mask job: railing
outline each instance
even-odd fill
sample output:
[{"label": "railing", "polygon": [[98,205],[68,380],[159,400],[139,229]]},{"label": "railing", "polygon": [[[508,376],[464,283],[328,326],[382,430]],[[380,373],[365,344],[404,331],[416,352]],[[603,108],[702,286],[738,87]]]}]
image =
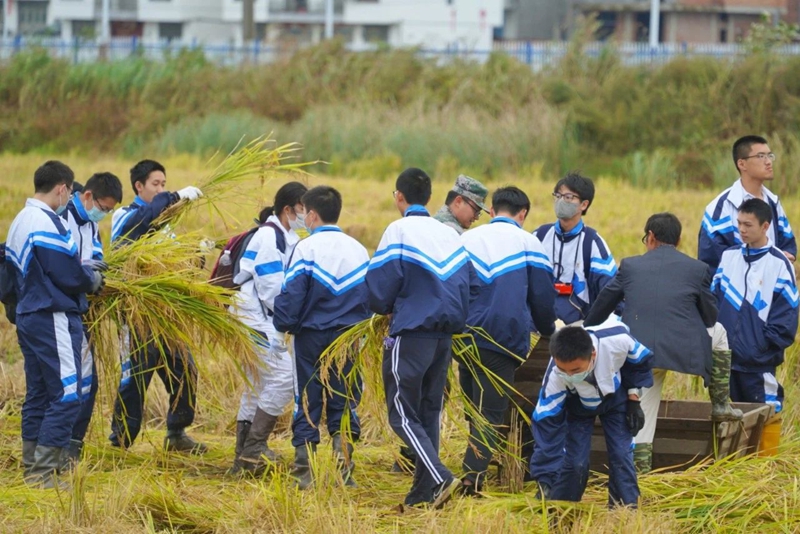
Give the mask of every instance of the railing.
[{"label": "railing", "polygon": [[[7,59],[17,53],[36,47],[46,50],[53,56],[63,58],[75,63],[81,63],[102,60],[119,60],[131,57],[142,57],[157,60],[173,55],[184,49],[201,50],[209,60],[222,65],[233,65],[271,62],[296,50],[282,45],[267,45],[257,42],[240,45],[230,43],[202,44],[198,42],[161,41],[144,41],[139,38],[115,38],[105,47],[96,42],[77,38],[70,40],[51,38],[18,38],[0,40],[0,60]],[[479,61],[485,61],[492,52],[506,53],[537,71],[557,65],[569,51],[569,44],[561,42],[500,41],[495,43],[492,50],[477,50],[454,46],[443,49],[420,49],[418,54],[445,62],[455,58]],[[619,43],[612,46],[622,63],[628,65],[659,65],[679,57],[711,57],[723,60],[735,61],[746,56],[749,49],[741,45],[733,44],[705,44],[697,45],[675,44],[664,44],[652,49],[645,43]],[[592,43],[585,46],[583,52],[587,57],[596,57],[610,49],[608,43]],[[783,55],[800,55],[800,43],[775,48],[773,52]],[[352,44],[347,47],[354,51],[375,50],[376,45],[366,43]]]}]

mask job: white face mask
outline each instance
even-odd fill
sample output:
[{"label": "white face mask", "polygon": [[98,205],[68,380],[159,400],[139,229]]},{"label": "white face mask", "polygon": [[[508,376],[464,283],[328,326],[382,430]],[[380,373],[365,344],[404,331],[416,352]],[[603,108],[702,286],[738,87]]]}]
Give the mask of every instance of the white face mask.
[{"label": "white face mask", "polygon": [[306,214],[296,213],[296,219],[289,219],[289,225],[292,230],[308,229],[305,224],[305,220]]},{"label": "white face mask", "polygon": [[590,376],[593,371],[595,363],[596,358],[593,358],[587,370],[582,372],[570,375],[561,370],[557,368],[554,370],[555,374],[559,376],[562,380],[571,385],[575,385],[586,380]]},{"label": "white face mask", "polygon": [[558,198],[555,203],[555,213],[557,218],[564,220],[570,219],[576,216],[581,210],[580,205],[566,200],[562,198]]}]

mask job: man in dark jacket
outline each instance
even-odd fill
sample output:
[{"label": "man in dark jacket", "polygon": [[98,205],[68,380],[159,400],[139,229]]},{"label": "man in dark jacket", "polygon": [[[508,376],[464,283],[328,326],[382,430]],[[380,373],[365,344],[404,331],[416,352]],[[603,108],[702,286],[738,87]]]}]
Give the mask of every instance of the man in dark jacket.
[{"label": "man in dark jacket", "polygon": [[642,241],[648,249],[647,254],[624,259],[616,276],[600,293],[585,320],[586,327],[604,322],[623,299],[625,304],[622,320],[630,329],[635,338],[653,351],[654,386],[646,390],[641,397],[642,407],[645,414],[645,427],[636,437],[634,454],[638,470],[648,472],[652,462],[652,444],[663,382],[667,371],[674,371],[703,377],[709,388],[713,406],[712,416],[717,420],[741,418],[741,413],[729,406],[730,351],[713,351],[711,338],[707,329],[715,326],[718,313],[716,301],[710,289],[711,280],[707,265],[680,252],[676,248],[680,240],[681,223],[672,213],[658,213],[648,219]]}]

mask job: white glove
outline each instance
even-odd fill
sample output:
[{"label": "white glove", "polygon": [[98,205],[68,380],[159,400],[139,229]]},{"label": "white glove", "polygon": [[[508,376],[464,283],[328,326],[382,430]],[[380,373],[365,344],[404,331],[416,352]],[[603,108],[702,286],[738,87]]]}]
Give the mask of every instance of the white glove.
[{"label": "white glove", "polygon": [[285,333],[276,331],[270,340],[271,347],[274,351],[281,352],[287,352],[288,349],[285,343]]},{"label": "white glove", "polygon": [[177,193],[180,199],[185,199],[190,201],[194,201],[203,196],[202,192],[199,188],[192,186],[188,186],[178,191]]}]

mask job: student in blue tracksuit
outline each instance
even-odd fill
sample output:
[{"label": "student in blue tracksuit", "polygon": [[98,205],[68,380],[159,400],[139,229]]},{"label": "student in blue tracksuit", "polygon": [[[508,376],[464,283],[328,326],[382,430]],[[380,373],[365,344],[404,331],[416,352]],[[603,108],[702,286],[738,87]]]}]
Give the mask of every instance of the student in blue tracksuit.
[{"label": "student in blue tracksuit", "polygon": [[348,362],[338,374],[329,377],[330,390],[326,388],[320,376],[320,355],[350,327],[370,316],[365,278],[370,257],[363,246],[336,226],[342,209],[341,195],[332,187],[318,185],[301,197],[305,210],[305,223],[311,235],[297,244],[286,272],[282,291],[275,299],[274,323],[277,333],[274,343],[284,345],[282,333],[293,333],[296,370],[296,404],[292,426],[295,455],[293,475],[302,490],[314,483],[309,460],[309,449],[313,452],[320,440],[319,425],[325,403],[328,429],[344,482],[347,486],[355,486],[352,476],[353,442],[359,438],[360,426],[355,410],[360,398],[360,384],[355,384],[352,392],[345,385],[345,377],[352,371],[352,362]]},{"label": "student in blue tracksuit", "polygon": [[652,386],[653,380],[649,362],[651,352],[631,337],[626,326],[613,317],[601,325],[586,329],[574,326],[566,327],[555,333],[550,340],[551,359],[533,416],[533,430],[535,445],[530,468],[533,478],[537,480],[542,494],[551,500],[580,501],[587,485],[594,418],[599,416],[603,427],[608,455],[609,479],[609,505],[638,506],[639,490],[631,451],[633,438],[644,425],[644,415],[639,403],[642,388]]},{"label": "student in blue tracksuit", "polygon": [[772,404],[778,412],[782,409],[784,392],[776,377],[777,367],[784,361],[784,352],[794,341],[798,325],[798,295],[794,271],[784,252],[773,246],[769,239],[773,210],[766,202],[754,198],[745,201],[740,205],[737,217],[738,234],[743,244],[724,251],[712,283],[712,288],[719,305],[719,322],[727,329],[729,346],[732,352],[730,396],[734,402],[758,402]]},{"label": "student in blue tracksuit", "polygon": [[698,259],[708,264],[711,274],[715,273],[724,251],[743,242],[738,230],[737,213],[742,203],[752,198],[760,199],[768,203],[772,214],[771,218],[772,222],[767,233],[770,244],[783,252],[792,264],[797,254],[797,244],[787,217],[778,197],[765,187],[764,183],[774,179],[774,154],[763,137],[749,135],[739,139],[734,143],[732,151],[734,162],[740,177],[732,186],[721,193],[706,208],[699,233],[698,244]]},{"label": "student in blue tracksuit", "polygon": [[[108,437],[112,445],[126,448],[131,446],[141,429],[146,391],[155,371],[170,394],[167,421],[167,433],[164,442],[165,450],[203,453],[206,449],[205,445],[196,442],[187,435],[184,429],[194,421],[196,399],[197,371],[191,354],[181,355],[170,350],[167,343],[158,343],[154,340],[150,340],[147,332],[134,333],[126,331],[122,359],[122,375],[112,418],[112,434]],[[153,224],[164,210],[181,199],[192,201],[203,195],[197,187],[189,186],[175,192],[166,191],[166,170],[159,162],[143,159],[130,170],[131,184],[136,196],[133,203],[117,210],[112,217],[112,242],[116,247],[132,242],[157,229]]]},{"label": "student in blue tracksuit", "polygon": [[451,336],[465,330],[471,283],[475,277],[468,255],[455,231],[430,217],[425,207],[431,197],[431,180],[421,169],[411,168],[402,172],[397,179],[394,201],[403,218],[388,226],[371,261],[366,279],[369,290],[370,306],[375,313],[391,316],[383,359],[383,377],[391,428],[417,455],[412,487],[404,502],[411,506],[429,503],[435,508],[443,505],[461,483],[439,460],[439,431],[444,389],[451,360]]},{"label": "student in blue tracksuit", "polygon": [[[89,265],[95,265],[100,269],[104,269],[102,244],[99,235],[99,222],[121,202],[123,193],[120,180],[113,174],[105,172],[92,175],[81,191],[74,193],[61,215],[76,244],[82,263]],[[83,443],[92,415],[98,387],[96,376],[96,369],[89,341],[88,326],[84,324],[84,335],[81,352],[82,356],[82,379],[81,384],[82,408],[74,427],[68,455],[64,458],[68,469],[80,460]]]},{"label": "student in blue tracksuit", "polygon": [[549,336],[555,329],[555,297],[551,265],[539,240],[521,228],[530,210],[530,202],[526,194],[518,188],[511,186],[498,189],[492,196],[491,223],[466,232],[462,236],[462,242],[469,255],[478,279],[478,290],[471,298],[467,325],[483,329],[491,340],[476,332],[474,338],[481,364],[493,374],[466,361],[459,361],[459,378],[463,391],[493,428],[479,428],[470,420],[470,438],[463,461],[464,476],[462,480],[464,493],[470,495],[480,492],[482,485],[509,403],[509,393],[505,387],[497,387],[498,380],[513,387],[515,370],[526,358],[530,350],[530,335],[533,330]]},{"label": "student in blue tracksuit", "polygon": [[596,188],[591,180],[577,173],[569,173],[556,183],[553,193],[556,222],[539,227],[534,233],[541,242],[554,269],[557,317],[567,325],[583,320],[595,299],[603,288],[616,274],[617,266],[607,244],[597,232],[584,224],[583,219],[592,203]]},{"label": "student in blue tracksuit", "polygon": [[57,474],[70,443],[74,425],[81,409],[81,349],[83,334],[81,314],[87,311],[86,293],[98,291],[102,285],[102,274],[88,265],[82,265],[78,249],[69,231],[57,214],[63,212],[70,197],[74,175],[69,167],[59,161],[48,161],[36,170],[34,177],[35,194],[13,221],[6,241],[6,259],[13,264],[17,297],[16,322],[18,340],[24,359],[26,394],[22,409],[23,463],[25,467],[27,483],[48,488],[57,486]]}]

